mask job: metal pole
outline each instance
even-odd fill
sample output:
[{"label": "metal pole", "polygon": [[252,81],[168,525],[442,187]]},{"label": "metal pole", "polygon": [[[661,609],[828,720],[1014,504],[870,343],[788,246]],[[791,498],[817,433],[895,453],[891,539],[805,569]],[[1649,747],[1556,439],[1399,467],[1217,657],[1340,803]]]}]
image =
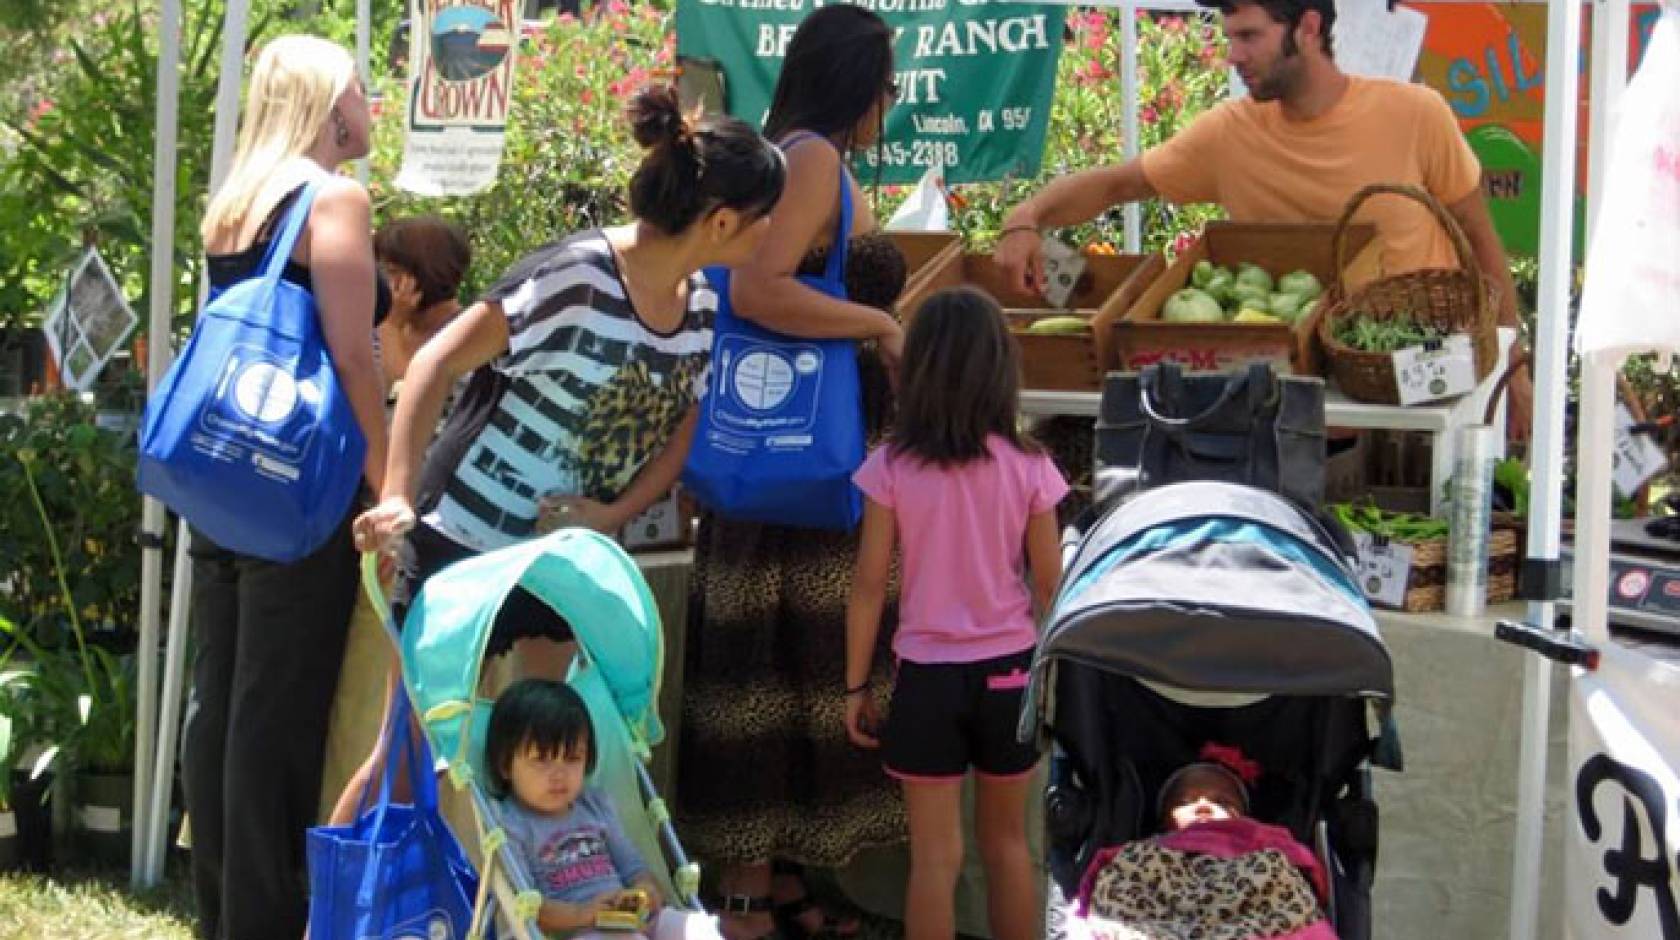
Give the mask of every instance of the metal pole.
[{"label": "metal pole", "polygon": [[1622,93],[1627,83],[1629,30],[1629,12],[1627,0],[1598,0],[1594,3],[1592,18],[1592,48],[1589,66],[1591,72],[1590,97],[1590,120],[1587,189],[1587,233],[1597,232],[1597,214],[1601,204],[1604,176],[1600,169],[1604,166]]},{"label": "metal pole", "polygon": [[[1122,140],[1126,160],[1136,159],[1140,152],[1138,60],[1137,47],[1138,40],[1137,19],[1138,6],[1131,0],[1122,0],[1119,6],[1121,22],[1119,68],[1123,106],[1122,121]],[[1124,250],[1128,253],[1136,254],[1141,252],[1141,206],[1134,201],[1123,206],[1124,232]]]},{"label": "metal pole", "polygon": [[[1573,266],[1573,243],[1581,5],[1560,1],[1549,7],[1540,255],[1539,320],[1534,353],[1535,408],[1531,462],[1533,479],[1527,557],[1554,562],[1560,556],[1563,464],[1564,391],[1567,386],[1567,342]],[[1544,807],[1552,668],[1544,657],[1528,656],[1524,671],[1522,735],[1520,740],[1517,816],[1510,909],[1511,940],[1532,940],[1537,936],[1543,854]],[[1530,604],[1530,623],[1550,629],[1555,613],[1552,602]]]},{"label": "metal pole", "polygon": [[[371,12],[371,0],[357,0],[356,5],[357,28],[356,41],[356,58],[358,75],[365,92],[371,90],[370,46]],[[357,161],[357,178],[365,188],[369,180],[369,158],[365,157]]]},{"label": "metal pole", "polygon": [[[162,877],[168,834],[165,830],[175,765],[180,702],[185,683],[185,663],[190,627],[191,566],[188,557],[191,536],[184,520],[177,525],[175,573],[169,623],[164,685],[157,713],[150,726],[161,729],[151,773],[156,783],[147,804],[136,804],[137,817],[143,805],[149,822],[145,843],[135,854],[146,884],[154,884]],[[232,157],[242,82],[248,15],[248,0],[230,2],[225,16],[213,140],[210,189],[213,193],[225,176]],[[208,286],[201,283],[197,302],[202,307]],[[153,369],[154,377],[162,374],[168,360]],[[169,353],[153,343],[154,355]],[[136,776],[144,775],[144,769],[137,763]]]},{"label": "metal pole", "polygon": [[[156,87],[148,345],[148,391],[152,390],[168,365],[170,324],[173,310],[174,244],[178,120],[181,13],[180,0],[162,0],[159,16],[160,43]],[[144,770],[155,749],[157,693],[157,660],[159,621],[158,594],[161,588],[161,537],[165,521],[163,506],[149,497],[143,501],[142,524],[143,539],[141,616],[137,652],[136,740],[131,851],[131,883],[143,888],[142,850],[154,822],[140,811],[150,803],[151,778]]]}]

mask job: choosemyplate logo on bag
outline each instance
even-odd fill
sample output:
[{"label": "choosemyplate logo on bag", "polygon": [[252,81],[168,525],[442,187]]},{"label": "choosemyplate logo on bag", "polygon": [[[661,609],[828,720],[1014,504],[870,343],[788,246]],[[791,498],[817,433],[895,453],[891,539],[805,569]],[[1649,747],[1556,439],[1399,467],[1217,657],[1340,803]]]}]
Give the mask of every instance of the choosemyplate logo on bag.
[{"label": "choosemyplate logo on bag", "polygon": [[298,467],[316,437],[317,423],[315,417],[322,400],[322,390],[312,381],[295,379],[290,365],[256,346],[240,345],[230,351],[214,395],[206,401],[192,445],[206,456],[229,461],[249,461],[260,474],[276,479],[294,481],[300,474]]},{"label": "choosemyplate logo on bag", "polygon": [[823,352],[815,346],[780,346],[764,344],[745,337],[725,337],[719,344],[715,367],[720,370],[719,399],[711,405],[714,426],[734,434],[758,437],[763,445],[774,448],[807,446],[810,442],[809,431],[816,419],[823,368]]}]

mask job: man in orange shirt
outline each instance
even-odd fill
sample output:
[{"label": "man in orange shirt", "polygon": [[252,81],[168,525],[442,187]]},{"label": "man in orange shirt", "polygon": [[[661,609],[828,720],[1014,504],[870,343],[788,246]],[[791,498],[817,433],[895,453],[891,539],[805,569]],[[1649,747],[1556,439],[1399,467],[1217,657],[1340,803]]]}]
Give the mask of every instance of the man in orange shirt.
[{"label": "man in orange shirt", "polygon": [[[1507,260],[1481,194],[1481,169],[1442,96],[1426,86],[1351,76],[1339,70],[1331,55],[1335,0],[1198,0],[1223,12],[1230,62],[1249,89],[1249,96],[1217,105],[1171,139],[1135,159],[1056,180],[1008,214],[996,250],[996,259],[1023,290],[1039,288],[1043,273],[1039,230],[1087,221],[1117,204],[1158,197],[1174,203],[1217,202],[1237,221],[1334,221],[1354,194],[1372,182],[1406,183],[1427,190],[1446,206],[1465,231],[1479,266],[1499,287],[1501,325],[1518,325],[1516,298]],[[1384,275],[1425,268],[1460,266],[1447,236],[1425,207],[1413,200],[1386,195],[1369,198],[1355,218],[1375,224]],[[1525,371],[1514,378],[1509,389],[1509,430],[1513,437],[1526,437],[1532,400],[1532,384]]]}]

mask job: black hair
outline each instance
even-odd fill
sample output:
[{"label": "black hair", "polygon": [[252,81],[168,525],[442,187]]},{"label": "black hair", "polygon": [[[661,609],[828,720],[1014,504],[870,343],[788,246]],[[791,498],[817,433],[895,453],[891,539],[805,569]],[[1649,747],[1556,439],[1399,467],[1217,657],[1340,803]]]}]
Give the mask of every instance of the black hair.
[{"label": "black hair", "polygon": [[718,207],[736,210],[754,220],[768,213],[780,198],[787,177],[783,155],[743,121],[725,116],[694,122],[683,115],[675,88],[665,84],[641,88],[626,108],[635,140],[646,152],[629,185],[629,202],[633,215],[670,235],[679,234]]},{"label": "black hair", "polygon": [[854,150],[854,135],[859,124],[893,84],[893,33],[879,15],[854,4],[833,4],[814,11],[801,22],[790,41],[772,97],[764,133],[773,142],[795,130],[807,130],[837,141],[843,154]]},{"label": "black hair", "polygon": [[991,296],[973,287],[955,287],[935,293],[915,312],[905,341],[896,422],[891,441],[894,450],[944,468],[989,456],[987,437],[997,434],[1025,453],[1040,453],[1039,445],[1019,430],[1020,353],[1001,308]]},{"label": "black hair", "polygon": [[1197,0],[1199,5],[1220,10],[1223,15],[1229,15],[1246,6],[1257,6],[1264,10],[1273,21],[1285,25],[1286,31],[1283,51],[1290,56],[1299,50],[1294,38],[1294,30],[1299,24],[1304,14],[1310,11],[1319,13],[1321,18],[1321,38],[1323,53],[1328,56],[1333,55],[1333,40],[1332,33],[1337,13],[1334,0]]},{"label": "black hair", "polygon": [[586,707],[580,695],[567,684],[555,680],[532,678],[521,680],[509,686],[496,701],[489,719],[486,735],[485,765],[492,794],[506,797],[511,791],[510,774],[513,760],[526,748],[535,748],[543,758],[570,752],[581,745],[586,749],[586,773],[595,770],[598,753],[595,733]]},{"label": "black hair", "polygon": [[400,268],[414,278],[420,292],[419,308],[424,310],[445,299],[456,296],[471,262],[471,250],[467,237],[457,225],[438,216],[417,216],[398,219],[379,228],[374,237],[374,253],[379,260]]}]

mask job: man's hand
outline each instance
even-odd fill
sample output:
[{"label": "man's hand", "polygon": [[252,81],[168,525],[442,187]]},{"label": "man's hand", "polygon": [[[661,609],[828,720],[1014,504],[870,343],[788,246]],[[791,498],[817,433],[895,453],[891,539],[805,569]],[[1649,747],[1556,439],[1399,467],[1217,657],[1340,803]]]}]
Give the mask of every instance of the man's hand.
[{"label": "man's hand", "polygon": [[1007,284],[1013,289],[1027,296],[1041,296],[1045,281],[1044,264],[1041,238],[1035,228],[1006,226],[1006,233],[998,241],[994,249],[993,259],[1004,271]]}]

